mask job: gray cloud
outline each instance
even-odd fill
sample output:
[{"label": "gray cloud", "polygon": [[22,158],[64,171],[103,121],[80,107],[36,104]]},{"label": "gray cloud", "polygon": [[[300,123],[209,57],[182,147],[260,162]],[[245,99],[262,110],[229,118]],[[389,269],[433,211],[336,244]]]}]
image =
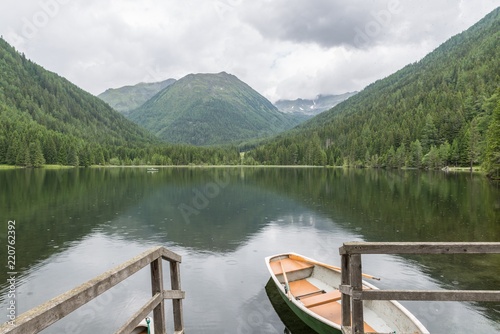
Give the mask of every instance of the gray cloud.
[{"label": "gray cloud", "polygon": [[[297,0],[268,0],[265,6],[255,3],[242,15],[243,19],[255,28],[266,38],[289,41],[299,43],[315,43],[325,48],[338,47],[369,48],[382,44],[399,44],[418,43],[430,38],[438,40],[449,38],[451,34],[461,31],[467,23],[472,24],[470,17],[478,19],[496,6],[492,3],[476,2],[472,4],[452,0],[440,1],[409,1],[397,0],[375,1],[353,0],[347,2],[342,0],[316,0],[312,2]],[[475,11],[482,7],[480,16],[474,15]],[[479,7],[473,8],[474,4]]]},{"label": "gray cloud", "polygon": [[273,101],[282,98],[312,97],[318,94],[339,93],[360,89],[377,80],[422,57],[450,37],[466,29],[500,4],[498,0],[463,1],[447,0],[439,1],[423,0],[418,2],[398,0],[375,1],[307,0],[267,0],[263,1],[219,0],[202,1],[192,0],[119,0],[3,0],[0,4],[0,32],[6,40],[37,63],[67,78],[84,89],[97,94],[108,88],[144,82],[160,81],[172,77],[177,79],[190,73],[225,71],[234,74]]},{"label": "gray cloud", "polygon": [[367,22],[374,21],[373,13],[383,10],[381,4],[359,0],[350,1],[334,0],[318,0],[313,2],[299,1],[278,0],[270,1],[263,7],[255,3],[244,18],[265,37],[302,43],[316,43],[326,48],[345,45],[354,45],[354,41],[358,33],[358,29],[363,30]]}]

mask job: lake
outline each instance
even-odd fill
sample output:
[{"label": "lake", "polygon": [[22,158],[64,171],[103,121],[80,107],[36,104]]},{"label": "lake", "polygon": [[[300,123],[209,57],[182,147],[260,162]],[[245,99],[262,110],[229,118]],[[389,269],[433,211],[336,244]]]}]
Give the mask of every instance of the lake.
[{"label": "lake", "polygon": [[[38,305],[90,279],[154,246],[161,245],[182,255],[181,273],[182,289],[186,291],[184,318],[187,333],[284,333],[286,322],[293,334],[308,333],[299,325],[294,326],[289,314],[275,312],[265,288],[269,278],[263,257],[282,252],[292,251],[335,265],[340,263],[338,248],[348,241],[500,241],[500,189],[480,175],[433,172],[311,168],[165,168],[150,174],[144,168],[103,168],[55,170],[0,170],[0,205],[2,260],[7,265],[7,224],[11,219],[16,221],[16,302],[18,314]],[[363,257],[363,272],[383,278],[375,285],[388,289],[500,289],[500,255],[455,255],[397,256],[368,255]],[[42,333],[112,333],[150,297],[149,268],[146,268]],[[433,333],[500,333],[500,305],[495,303],[421,302],[401,302]],[[2,321],[7,321],[8,291],[8,268],[0,272]],[[171,327],[171,307],[168,301],[167,321]]]}]

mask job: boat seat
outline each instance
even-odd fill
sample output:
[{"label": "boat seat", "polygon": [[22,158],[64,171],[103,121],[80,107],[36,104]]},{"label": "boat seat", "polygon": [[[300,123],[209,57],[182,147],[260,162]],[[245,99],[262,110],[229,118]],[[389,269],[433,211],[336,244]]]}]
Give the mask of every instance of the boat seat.
[{"label": "boat seat", "polygon": [[300,299],[304,306],[308,307],[312,307],[320,305],[331,302],[337,301],[341,299],[341,294],[339,290],[334,290],[329,292],[317,295],[315,295],[308,297],[304,297]]},{"label": "boat seat", "polygon": [[[308,309],[322,317],[327,319],[335,323],[340,324],[341,322],[341,304],[337,302],[328,302],[323,304],[315,306],[310,307]],[[368,333],[377,333],[371,326],[364,322],[364,331]]]},{"label": "boat seat", "polygon": [[282,263],[284,271],[287,273],[304,269],[306,269],[314,267],[314,265],[299,261],[293,260],[289,258],[283,258],[283,259],[270,262],[270,265],[275,275],[279,275],[283,273],[282,270],[281,265]]},{"label": "boat seat", "polygon": [[320,293],[321,291],[320,289],[305,279],[300,279],[302,280],[298,280],[290,282],[289,283],[290,290],[293,296],[298,297],[314,293]]}]

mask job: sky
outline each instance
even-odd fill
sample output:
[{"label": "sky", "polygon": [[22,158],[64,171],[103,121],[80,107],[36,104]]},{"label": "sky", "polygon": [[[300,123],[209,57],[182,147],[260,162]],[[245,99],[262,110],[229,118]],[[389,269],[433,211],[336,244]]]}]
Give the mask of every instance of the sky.
[{"label": "sky", "polygon": [[0,33],[4,39],[29,58],[43,67],[64,77],[90,93],[97,95],[108,89],[145,82],[156,82],[172,78],[179,79],[190,73],[218,73],[223,71],[233,74],[273,102],[279,99],[314,98],[317,94],[338,94],[361,90],[372,82],[385,77],[407,65],[419,60],[452,36],[464,31],[500,5],[500,0],[259,0],[1,0],[0,5]]}]

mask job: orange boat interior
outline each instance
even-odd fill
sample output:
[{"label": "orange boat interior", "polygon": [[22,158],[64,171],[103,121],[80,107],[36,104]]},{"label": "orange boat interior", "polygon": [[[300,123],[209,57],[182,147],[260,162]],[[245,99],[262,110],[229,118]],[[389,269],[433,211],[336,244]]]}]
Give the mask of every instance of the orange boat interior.
[{"label": "orange boat interior", "polygon": [[[311,311],[324,318],[339,325],[341,324],[341,294],[339,290],[335,290],[327,292],[320,289],[310,282],[305,278],[301,279],[289,280],[289,285],[290,291],[294,298],[300,302]],[[271,268],[276,276],[283,275],[283,269],[288,277],[294,277],[293,273],[305,270],[309,270],[315,266],[309,263],[288,258],[272,259],[270,263]],[[364,328],[365,332],[375,332],[374,329],[365,323]]]}]

